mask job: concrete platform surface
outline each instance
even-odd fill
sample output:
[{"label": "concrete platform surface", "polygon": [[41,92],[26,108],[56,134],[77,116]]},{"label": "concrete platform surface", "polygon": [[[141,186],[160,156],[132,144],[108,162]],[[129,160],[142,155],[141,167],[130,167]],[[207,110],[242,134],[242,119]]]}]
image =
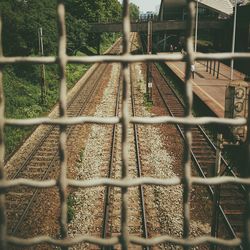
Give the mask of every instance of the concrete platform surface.
[{"label": "concrete platform surface", "polygon": [[[197,61],[195,64],[195,72],[194,79],[192,79],[193,87],[193,92],[214,112],[217,117],[224,117],[225,97],[225,93],[226,87],[230,81],[230,67],[220,62],[219,76],[217,80],[217,69],[218,63],[216,63],[216,71],[213,76],[213,71],[214,67],[212,66],[211,74],[209,69],[207,70],[207,63],[204,61]],[[184,82],[185,72],[185,62],[166,62],[167,66],[176,74],[176,76]],[[245,76],[244,74],[234,70],[234,80],[238,80],[243,81]]]}]

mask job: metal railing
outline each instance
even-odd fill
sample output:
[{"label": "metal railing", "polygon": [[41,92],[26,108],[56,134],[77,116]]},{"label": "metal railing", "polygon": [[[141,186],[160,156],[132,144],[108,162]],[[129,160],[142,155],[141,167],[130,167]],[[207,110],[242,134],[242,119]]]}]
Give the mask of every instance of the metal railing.
[{"label": "metal railing", "polygon": [[[250,249],[250,191],[248,187],[248,204],[246,210],[244,238],[227,240],[206,236],[190,238],[190,195],[193,185],[218,185],[226,183],[235,183],[250,186],[250,170],[248,178],[228,177],[203,178],[191,176],[191,148],[192,140],[191,125],[217,124],[222,125],[245,125],[250,123],[245,119],[226,119],[210,117],[196,118],[192,116],[193,95],[190,69],[195,60],[219,60],[223,59],[250,58],[250,53],[219,53],[211,54],[193,53],[193,38],[195,7],[195,1],[187,0],[187,32],[186,41],[187,55],[130,55],[129,50],[130,22],[129,13],[129,0],[123,0],[123,53],[118,56],[107,56],[75,57],[67,56],[66,47],[65,8],[62,0],[58,0],[57,9],[59,36],[58,42],[59,46],[58,55],[54,57],[3,57],[2,46],[0,42],[0,249],[7,249],[7,244],[12,244],[20,246],[32,246],[42,243],[60,246],[64,249],[77,243],[86,242],[107,246],[113,246],[120,243],[123,249],[128,249],[129,243],[147,246],[168,242],[180,245],[185,249],[204,243],[217,244],[225,246],[238,246],[244,243],[245,249]],[[167,116],[159,117],[130,117],[128,103],[129,102],[128,87],[130,83],[129,70],[129,63],[135,62],[170,61],[186,61],[186,99],[185,118],[175,118]],[[11,63],[58,64],[60,69],[60,99],[59,103],[60,117],[55,119],[46,117],[31,119],[9,119],[4,116],[4,100],[2,76],[2,66]],[[66,108],[66,81],[65,68],[68,63],[93,63],[95,62],[119,62],[122,66],[123,85],[122,104],[122,116],[109,118],[93,117],[67,117]],[[128,143],[128,128],[130,123],[135,124],[157,124],[162,123],[183,124],[185,128],[184,177],[180,178],[161,179],[146,177],[132,179],[128,178],[128,162],[129,158]],[[118,180],[101,178],[90,180],[76,180],[67,178],[67,169],[66,126],[85,123],[106,124],[121,124],[122,130],[122,178]],[[4,125],[32,126],[41,124],[57,124],[60,128],[59,146],[60,150],[60,174],[58,179],[39,181],[23,179],[6,180],[4,171]],[[183,184],[183,238],[176,238],[169,235],[164,235],[149,239],[145,239],[129,235],[128,228],[128,200],[127,193],[129,187],[141,185],[157,185],[166,186]],[[83,235],[78,236],[72,239],[68,238],[67,221],[67,187],[94,187],[97,186],[111,186],[121,188],[121,237],[113,237],[109,239],[105,239]],[[60,221],[61,240],[42,235],[33,238],[25,239],[7,235],[7,222],[5,196],[8,188],[20,185],[42,189],[57,186],[59,190],[60,200]],[[248,147],[246,167],[250,167],[250,146],[248,141]],[[0,23],[0,34],[1,32],[1,21]]]}]

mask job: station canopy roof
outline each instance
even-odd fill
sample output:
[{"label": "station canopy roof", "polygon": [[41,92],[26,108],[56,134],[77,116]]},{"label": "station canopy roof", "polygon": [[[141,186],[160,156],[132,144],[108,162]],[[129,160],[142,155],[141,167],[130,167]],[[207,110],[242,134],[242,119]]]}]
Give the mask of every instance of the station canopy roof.
[{"label": "station canopy roof", "polygon": [[[232,15],[233,13],[233,5],[231,1],[229,0],[198,0],[200,6],[207,8],[209,8],[219,13],[226,15]],[[183,7],[185,6],[187,1],[185,0],[162,0],[161,8],[170,8]]]}]

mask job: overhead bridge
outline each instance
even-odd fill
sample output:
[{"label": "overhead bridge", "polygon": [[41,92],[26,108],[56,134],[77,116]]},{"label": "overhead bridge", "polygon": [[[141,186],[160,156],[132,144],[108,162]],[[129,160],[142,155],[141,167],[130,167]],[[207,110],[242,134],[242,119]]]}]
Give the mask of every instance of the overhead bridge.
[{"label": "overhead bridge", "polygon": [[[161,21],[157,22],[153,22],[153,31],[162,31],[181,30],[185,30],[187,25],[186,21]],[[122,23],[91,23],[90,26],[91,32],[95,33],[110,32],[122,32]],[[207,21],[209,20],[204,21],[200,20],[198,25],[198,29],[204,29],[223,30],[225,27],[225,21],[220,20],[212,21]],[[133,22],[135,23],[131,23],[131,31],[134,32],[146,32],[148,29],[148,23],[146,22]]]}]

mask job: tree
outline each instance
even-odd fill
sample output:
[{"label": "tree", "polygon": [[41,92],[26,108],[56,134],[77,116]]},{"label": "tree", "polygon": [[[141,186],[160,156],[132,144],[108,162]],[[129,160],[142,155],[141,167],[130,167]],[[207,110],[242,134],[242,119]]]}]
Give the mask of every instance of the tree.
[{"label": "tree", "polygon": [[98,48],[101,39],[99,34],[91,33],[89,31],[89,27],[88,23],[102,21],[113,18],[116,21],[120,20],[121,16],[121,5],[118,0],[65,0],[66,11],[67,15],[67,21],[68,43],[68,52],[74,54],[78,51],[90,54],[88,47]]},{"label": "tree", "polygon": [[129,6],[130,12],[130,16],[131,20],[138,20],[139,18],[139,7],[136,5],[132,3],[131,2]]},{"label": "tree", "polygon": [[[0,0],[0,10],[3,17],[3,40],[4,54],[7,56],[25,56],[38,54],[38,28],[43,27],[44,43],[44,51],[45,55],[56,54],[58,45],[57,17],[56,8],[56,0]],[[98,47],[99,35],[89,32],[89,22],[97,21],[98,19],[102,20],[106,18],[115,18],[117,21],[121,15],[121,5],[118,0],[65,0],[66,14],[67,42],[67,52],[72,55],[74,55],[79,51],[86,52],[88,47]]]},{"label": "tree", "polygon": [[37,35],[38,31],[38,28],[43,27],[45,39],[44,40],[44,44],[45,54],[51,54],[56,52],[57,33],[56,14],[56,5],[55,1],[47,0],[34,1],[24,0],[4,0],[0,2],[0,7],[3,18],[3,41],[4,53],[7,55],[17,55],[24,56],[38,53],[38,39]]}]

